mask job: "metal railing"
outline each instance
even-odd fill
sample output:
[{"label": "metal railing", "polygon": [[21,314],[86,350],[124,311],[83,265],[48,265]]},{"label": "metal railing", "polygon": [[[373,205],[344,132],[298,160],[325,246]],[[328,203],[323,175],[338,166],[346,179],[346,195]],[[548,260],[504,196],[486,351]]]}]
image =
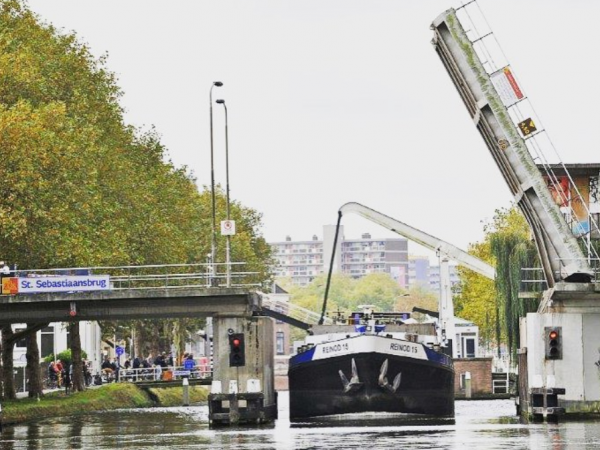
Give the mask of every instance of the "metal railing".
[{"label": "metal railing", "polygon": [[204,379],[212,377],[212,372],[209,365],[205,366],[195,366],[192,370],[187,370],[182,366],[176,366],[165,368],[158,366],[148,368],[128,369],[120,368],[117,382],[131,382],[154,381],[168,381],[179,380],[185,377],[192,379]]},{"label": "metal railing", "polygon": [[[542,267],[538,267],[536,268],[521,268],[520,292],[525,293],[540,293],[548,288],[548,286]],[[600,279],[600,259],[595,258],[585,259],[587,260],[593,272],[592,277],[592,282],[598,282]],[[560,274],[555,274],[556,279],[560,279]]]},{"label": "metal railing", "polygon": [[542,268],[521,268],[521,276],[519,292],[529,294],[541,293],[548,288],[547,282],[545,278],[544,273]]},{"label": "metal railing", "polygon": [[[46,269],[25,269],[13,271],[15,277],[42,277],[84,275],[110,275],[111,290],[151,289],[203,287],[226,287],[227,279],[227,264],[166,264],[162,265],[122,266],[74,267]],[[229,264],[231,268],[231,283],[229,287],[260,287],[261,283],[256,280],[260,273],[242,270],[247,263],[241,262],[234,262]]]},{"label": "metal railing", "polygon": [[[274,298],[269,296],[269,294],[261,293],[262,303],[263,306],[277,312],[281,313],[305,323],[311,325],[317,325],[320,318],[320,314],[296,305],[289,302]],[[333,320],[328,317],[324,317],[324,324],[333,324]]]}]

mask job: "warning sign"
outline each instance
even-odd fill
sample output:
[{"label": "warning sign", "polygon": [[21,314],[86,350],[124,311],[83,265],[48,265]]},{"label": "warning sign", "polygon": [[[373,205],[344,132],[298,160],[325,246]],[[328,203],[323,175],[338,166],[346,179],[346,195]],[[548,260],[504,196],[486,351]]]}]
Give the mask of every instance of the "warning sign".
[{"label": "warning sign", "polygon": [[236,231],[235,230],[235,221],[231,220],[223,220],[225,221],[221,221],[221,235],[226,236],[230,236],[235,235]]},{"label": "warning sign", "polygon": [[509,67],[508,66],[490,76],[493,84],[504,105],[508,107],[520,100],[524,98],[524,96],[515,79]]},{"label": "warning sign", "polygon": [[527,136],[536,131],[537,129],[532,119],[530,118],[529,118],[519,123],[518,122],[518,126],[524,136]]}]

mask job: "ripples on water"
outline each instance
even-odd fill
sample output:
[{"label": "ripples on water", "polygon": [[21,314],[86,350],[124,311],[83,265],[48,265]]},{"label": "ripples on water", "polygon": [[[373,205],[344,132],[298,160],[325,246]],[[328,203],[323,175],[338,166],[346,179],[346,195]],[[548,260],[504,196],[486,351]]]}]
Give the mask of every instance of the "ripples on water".
[{"label": "ripples on water", "polygon": [[3,428],[1,450],[32,449],[46,450],[87,449],[246,449],[251,450],[274,449],[440,449],[546,449],[551,450],[600,448],[600,422],[568,422],[557,424],[520,425],[515,415],[514,403],[510,400],[480,401],[456,401],[456,420],[429,419],[421,417],[385,414],[358,414],[325,418],[297,423],[288,421],[288,395],[282,391],[279,395],[280,419],[270,426],[211,429],[207,425],[209,409],[205,406],[182,408],[156,408],[148,410],[126,410],[74,418],[62,418]]}]

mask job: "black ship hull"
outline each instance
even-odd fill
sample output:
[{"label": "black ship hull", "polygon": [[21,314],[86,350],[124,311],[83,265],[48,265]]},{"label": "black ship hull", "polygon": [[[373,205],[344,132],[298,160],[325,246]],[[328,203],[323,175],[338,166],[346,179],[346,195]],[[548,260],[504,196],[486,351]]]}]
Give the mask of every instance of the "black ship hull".
[{"label": "black ship hull", "polygon": [[[378,337],[378,341],[385,340],[375,351],[347,352],[343,354],[311,359],[315,355],[302,355],[291,363],[289,372],[290,406],[290,418],[295,419],[326,415],[367,412],[407,413],[449,417],[454,416],[454,373],[451,358],[415,343],[408,344],[415,354],[419,345],[420,358],[380,351],[387,345],[405,345],[402,340]],[[344,341],[352,341],[357,338],[350,338],[337,343],[344,346]],[[355,348],[365,349],[365,345],[354,345]]]}]

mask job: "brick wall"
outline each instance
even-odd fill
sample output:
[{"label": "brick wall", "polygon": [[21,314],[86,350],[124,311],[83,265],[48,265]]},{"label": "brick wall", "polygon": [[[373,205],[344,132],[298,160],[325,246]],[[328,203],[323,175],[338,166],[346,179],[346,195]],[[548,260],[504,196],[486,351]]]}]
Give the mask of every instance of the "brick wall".
[{"label": "brick wall", "polygon": [[460,383],[461,377],[465,372],[470,372],[471,376],[471,386],[472,394],[488,394],[492,393],[492,357],[488,358],[474,358],[454,359],[455,379],[455,394],[464,394],[464,385],[461,390]]}]

